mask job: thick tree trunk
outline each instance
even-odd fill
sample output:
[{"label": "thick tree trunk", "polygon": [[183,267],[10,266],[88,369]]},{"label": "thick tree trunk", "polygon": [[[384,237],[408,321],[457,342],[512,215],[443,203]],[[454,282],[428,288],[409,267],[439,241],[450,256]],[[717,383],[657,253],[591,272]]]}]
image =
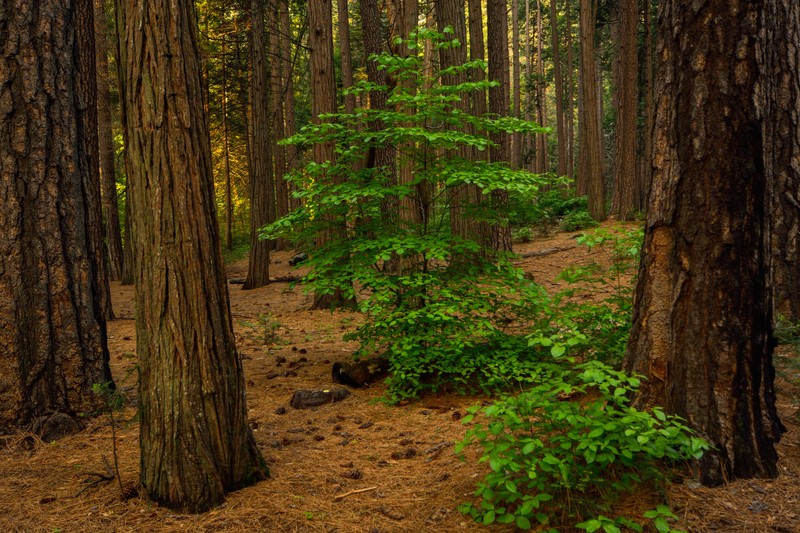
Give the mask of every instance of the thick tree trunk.
[{"label": "thick tree trunk", "polygon": [[605,188],[603,179],[602,138],[598,109],[599,95],[599,86],[596,67],[595,44],[596,0],[580,0],[580,30],[581,68],[579,121],[580,135],[579,156],[579,184],[583,184],[585,188],[583,193],[581,185],[578,189],[579,194],[589,194],[589,214],[597,221],[605,220]]},{"label": "thick tree trunk", "polygon": [[223,502],[225,494],[264,475],[266,468],[248,425],[242,364],[236,349],[216,218],[210,147],[202,94],[201,74],[196,41],[195,13],[192,0],[143,2],[125,0],[125,34],[128,53],[123,100],[126,110],[129,144],[127,148],[133,231],[136,296],[137,350],[140,362],[140,414],[141,482],[151,498],[168,507],[185,512],[202,512]]},{"label": "thick tree trunk", "polygon": [[105,232],[108,274],[109,280],[121,280],[123,265],[123,253],[117,196],[115,165],[115,156],[113,140],[108,61],[108,52],[106,34],[105,0],[95,0],[95,19],[97,87],[98,133],[100,168],[100,175],[102,187],[102,206]]},{"label": "thick tree trunk", "polygon": [[[5,2],[0,44],[0,168],[0,277],[0,426],[23,425],[42,415],[58,411],[74,416],[101,408],[100,398],[91,391],[94,384],[111,382],[106,341],[106,324],[102,305],[104,297],[98,277],[100,245],[88,224],[97,222],[91,209],[99,208],[99,185],[88,147],[87,127],[92,127],[86,116],[95,103],[92,96],[81,92],[95,86],[88,76],[94,74],[93,42],[92,4],[85,0],[79,6],[64,0],[43,0],[35,4],[21,1]],[[82,25],[79,37],[75,30]]]},{"label": "thick tree trunk", "polygon": [[567,146],[565,122],[564,101],[564,89],[561,58],[560,51],[560,44],[557,20],[558,16],[556,0],[550,0],[551,37],[556,98],[556,109],[557,147],[557,175],[562,176],[567,175]]},{"label": "thick tree trunk", "polygon": [[737,477],[775,477],[777,473],[775,445],[782,431],[775,407],[774,372],[772,361],[771,311],[762,246],[766,223],[764,210],[767,181],[762,161],[762,131],[756,115],[754,93],[759,71],[755,55],[759,3],[744,3],[735,11],[729,1],[718,0],[704,4],[704,16],[698,16],[694,2],[685,0],[662,3],[659,16],[657,98],[654,143],[654,170],[642,260],[636,292],[633,326],[624,367],[646,376],[637,400],[640,405],[662,404],[668,412],[680,415],[714,447],[700,462],[700,480],[712,486]]},{"label": "thick tree trunk", "polygon": [[274,220],[274,198],[272,178],[272,146],[268,129],[269,119],[269,79],[268,74],[269,64],[267,59],[264,26],[264,0],[250,0],[251,28],[251,58],[252,70],[250,86],[251,120],[253,133],[249,164],[250,184],[250,247],[247,278],[242,288],[246,290],[253,289],[269,284],[270,241],[259,239],[258,229]]},{"label": "thick tree trunk", "polygon": [[637,179],[636,154],[637,120],[638,48],[637,44],[638,28],[638,0],[620,0],[618,9],[619,15],[618,29],[619,43],[619,53],[616,86],[616,143],[614,191],[612,205],[612,211],[618,220],[633,220],[635,209],[634,191]]},{"label": "thick tree trunk", "polygon": [[765,255],[768,265],[768,286],[771,291],[775,320],[779,316],[794,322],[800,320],[800,195],[800,46],[800,4],[792,0],[770,0],[765,2],[759,59],[762,70],[760,102],[762,113],[764,157],[767,182],[766,212],[768,217],[769,236],[767,240]]},{"label": "thick tree trunk", "polygon": [[[489,89],[489,111],[499,116],[509,116],[509,70],[508,37],[508,11],[507,0],[488,0],[487,4],[488,44],[488,75],[490,81],[497,81],[499,85]],[[508,133],[499,132],[492,135],[492,141],[497,145],[490,149],[490,158],[491,162],[508,163],[510,150]],[[497,251],[511,251],[511,237],[510,226],[495,224],[491,231],[491,247]],[[493,201],[497,204],[504,204],[508,198],[507,191],[492,191]]]}]

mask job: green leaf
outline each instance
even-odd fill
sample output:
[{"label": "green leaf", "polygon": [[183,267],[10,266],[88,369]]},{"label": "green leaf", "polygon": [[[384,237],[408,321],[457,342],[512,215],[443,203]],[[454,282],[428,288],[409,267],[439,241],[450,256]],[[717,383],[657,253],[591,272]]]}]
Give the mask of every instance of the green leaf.
[{"label": "green leaf", "polygon": [[518,515],[515,521],[516,525],[519,529],[526,530],[531,529],[531,524],[529,519],[524,516]]},{"label": "green leaf", "polygon": [[562,345],[554,345],[551,349],[551,355],[556,358],[560,357],[564,354],[566,350],[564,346]]}]

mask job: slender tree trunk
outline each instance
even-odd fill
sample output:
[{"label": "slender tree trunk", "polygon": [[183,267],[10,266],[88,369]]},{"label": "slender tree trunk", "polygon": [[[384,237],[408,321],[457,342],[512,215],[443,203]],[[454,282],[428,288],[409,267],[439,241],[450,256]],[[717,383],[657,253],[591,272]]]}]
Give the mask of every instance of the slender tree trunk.
[{"label": "slender tree trunk", "polygon": [[[354,84],[350,35],[348,0],[337,0],[340,50],[340,57],[342,73],[342,83],[344,89],[351,88]],[[352,114],[355,109],[355,94],[344,95],[344,104],[345,113]]]},{"label": "slender tree trunk", "polygon": [[720,0],[704,5],[705,16],[697,17],[693,1],[678,0],[661,4],[658,35],[657,108],[654,139],[654,173],[631,335],[624,367],[645,376],[637,401],[640,405],[663,405],[667,412],[680,415],[714,447],[700,460],[700,481],[713,486],[735,478],[777,476],[775,447],[783,430],[775,408],[770,296],[765,283],[766,262],[761,252],[767,223],[764,210],[767,181],[762,159],[762,136],[754,95],[759,69],[755,56],[760,3],[746,3],[735,11],[729,2]]},{"label": "slender tree trunk", "polygon": [[[308,5],[309,21],[309,44],[311,55],[312,121],[317,124],[321,123],[320,115],[336,112],[336,104],[332,28],[332,0],[311,0]],[[315,294],[313,309],[325,309],[342,306],[347,303],[342,292],[338,290],[331,294]],[[312,150],[313,161],[319,164],[335,162],[335,149],[334,142],[314,143]],[[317,236],[317,247],[322,246],[334,239],[341,238],[340,228],[331,228]],[[326,176],[321,179],[336,180],[334,176]]]},{"label": "slender tree trunk", "polygon": [[[596,18],[595,0],[580,0],[581,79],[580,83],[581,99],[579,113],[580,143],[579,150],[579,194],[589,194],[589,214],[597,221],[605,220],[605,190],[603,178],[602,140],[598,108],[599,96],[599,85],[597,76],[595,52],[595,34],[594,29]],[[585,192],[581,191],[580,183],[585,184]]]},{"label": "slender tree trunk", "polygon": [[[284,81],[283,106],[284,133],[285,137],[291,137],[296,133],[294,85],[293,54],[291,19],[289,9],[289,0],[278,0],[280,24],[283,30],[280,34],[282,71],[282,77]],[[287,172],[297,168],[299,162],[297,146],[291,145],[285,147]],[[297,207],[300,201],[291,197],[292,190],[287,186],[287,192],[289,208]]]},{"label": "slender tree trunk", "polygon": [[573,34],[572,17],[571,19],[572,8],[570,4],[570,0],[565,0],[566,25],[567,31],[566,41],[567,55],[567,114],[566,118],[567,144],[567,172],[570,177],[575,177],[575,165],[574,161],[575,153],[575,142],[574,121],[575,109],[574,86],[575,88],[574,77],[573,46],[572,36]]},{"label": "slender tree trunk", "polygon": [[645,64],[645,80],[644,133],[643,161],[636,182],[635,199],[637,207],[640,211],[644,211],[646,207],[647,196],[651,181],[652,171],[652,161],[653,117],[654,113],[653,102],[653,53],[652,46],[653,42],[652,21],[651,13],[652,9],[651,0],[646,0],[644,21],[645,31],[645,44],[644,48]]},{"label": "slender tree trunk", "polygon": [[564,94],[562,68],[557,18],[558,16],[556,0],[550,0],[551,36],[556,98],[556,117],[557,139],[558,143],[557,150],[557,175],[562,176],[567,175],[567,145],[565,125],[564,106]]},{"label": "slender tree trunk", "polygon": [[100,176],[102,188],[102,204],[107,258],[108,276],[110,280],[121,280],[123,265],[123,254],[117,195],[111,109],[106,31],[106,20],[104,0],[95,0],[95,25],[96,47],[98,133],[100,167]]},{"label": "slender tree trunk", "polygon": [[[289,192],[288,183],[284,178],[288,170],[286,158],[286,147],[279,145],[278,141],[285,137],[284,111],[284,101],[286,81],[283,76],[284,66],[283,54],[291,54],[291,49],[283,50],[280,45],[281,32],[291,30],[281,26],[278,0],[271,0],[269,7],[269,33],[271,85],[271,98],[272,106],[270,113],[272,128],[270,133],[271,147],[274,162],[272,183],[275,191],[274,197],[275,213],[273,220],[286,216],[289,211]],[[274,244],[274,249],[281,250],[287,247],[286,239],[278,239]]]},{"label": "slender tree trunk", "polygon": [[259,238],[258,229],[274,220],[273,165],[272,146],[267,126],[270,122],[269,97],[269,63],[267,58],[264,27],[264,0],[251,0],[250,5],[251,27],[251,57],[252,73],[250,83],[250,95],[252,127],[252,145],[250,149],[249,171],[250,177],[250,248],[247,277],[242,288],[246,290],[257,288],[269,284],[270,242]]},{"label": "slender tree trunk", "polygon": [[93,155],[87,153],[91,141],[95,101],[86,91],[93,91],[95,71],[93,9],[91,1],[42,0],[36,3],[19,1],[5,2],[0,44],[0,168],[0,287],[0,426],[24,425],[43,415],[61,412],[73,417],[101,408],[101,400],[91,391],[95,383],[110,383],[103,294],[98,268],[102,267],[100,241],[88,225],[99,222],[99,189],[96,144]]},{"label": "slender tree trunk", "polygon": [[227,72],[227,40],[224,33],[221,40],[221,50],[222,100],[221,104],[223,133],[223,175],[225,200],[225,246],[228,251],[233,250],[233,212],[232,189],[230,162],[228,115]]},{"label": "slender tree trunk", "polygon": [[[488,0],[487,5],[488,43],[488,73],[490,81],[498,81],[498,86],[489,89],[489,111],[499,116],[509,116],[509,70],[508,37],[508,6],[506,0]],[[507,163],[509,159],[509,135],[503,131],[492,135],[492,140],[497,145],[490,150],[490,161]],[[491,235],[491,247],[497,251],[511,251],[511,239],[510,228],[506,225],[495,224],[492,228]],[[508,201],[508,191],[492,191],[492,201],[499,205]]]},{"label": "slender tree trunk", "polygon": [[266,467],[248,425],[242,364],[236,349],[216,218],[210,146],[202,95],[201,69],[197,47],[194,6],[192,0],[167,0],[142,3],[137,0],[125,0],[125,39],[129,52],[123,101],[126,108],[135,259],[137,350],[140,363],[140,414],[141,482],[150,497],[164,505],[183,512],[202,512],[223,502],[225,494],[264,476]]},{"label": "slender tree trunk", "polygon": [[[513,91],[512,114],[514,117],[521,118],[521,74],[520,49],[519,42],[520,38],[519,23],[519,0],[512,0],[511,18],[512,24],[512,58],[513,72],[512,85]],[[512,168],[517,169],[521,168],[522,164],[522,134],[516,131],[511,138],[511,158],[510,163]]]},{"label": "slender tree trunk", "polygon": [[616,88],[617,93],[616,104],[616,161],[612,210],[618,220],[632,220],[635,212],[635,202],[634,193],[637,180],[636,154],[637,120],[638,48],[637,44],[638,30],[638,0],[620,0],[618,29],[619,43],[619,55]]},{"label": "slender tree trunk", "polygon": [[[544,40],[543,35],[543,30],[541,0],[537,0],[537,17],[536,21],[537,33],[537,50],[536,54],[538,81],[536,87],[536,94],[538,122],[543,127],[547,127],[546,94],[546,88],[544,66],[542,53]],[[548,155],[546,134],[542,133],[536,135],[536,173],[544,173],[548,171]]]},{"label": "slender tree trunk", "polygon": [[[528,121],[533,121],[533,100],[530,88],[532,81],[533,65],[534,59],[532,55],[531,43],[533,39],[530,4],[531,0],[525,0],[525,30],[526,80],[525,84],[526,90],[525,119]],[[534,153],[533,144],[533,137],[531,133],[525,133],[525,143],[523,151],[523,157],[526,168],[530,171],[535,171]]]},{"label": "slender tree trunk", "polygon": [[781,317],[793,322],[800,320],[800,260],[798,247],[800,247],[800,47],[800,4],[790,0],[770,0],[765,3],[765,11],[762,24],[760,64],[762,71],[760,102],[762,113],[764,157],[767,186],[766,210],[769,230],[765,253],[768,266],[768,286],[771,292],[775,318]]}]

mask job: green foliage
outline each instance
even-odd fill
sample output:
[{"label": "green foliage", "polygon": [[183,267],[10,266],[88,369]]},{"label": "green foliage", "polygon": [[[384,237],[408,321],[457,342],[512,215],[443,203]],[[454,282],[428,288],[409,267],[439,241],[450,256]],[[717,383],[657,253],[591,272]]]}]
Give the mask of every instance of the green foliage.
[{"label": "green foliage", "polygon": [[[340,292],[347,299],[359,298],[358,306],[366,320],[349,338],[360,341],[359,355],[384,352],[391,361],[390,398],[396,400],[445,386],[488,389],[530,379],[539,350],[528,347],[520,325],[538,314],[547,296],[510,264],[511,257],[493,251],[486,237],[465,238],[451,232],[451,202],[455,193],[472,184],[483,193],[478,201],[461,205],[464,215],[476,228],[508,225],[506,206],[495,201],[492,191],[503,190],[531,197],[548,178],[509,168],[505,163],[469,159],[466,154],[485,151],[492,146],[491,135],[497,132],[541,132],[543,128],[514,118],[490,116],[474,117],[453,107],[461,97],[494,85],[489,82],[469,82],[453,86],[440,84],[442,72],[427,75],[421,56],[399,57],[385,54],[371,58],[394,79],[407,81],[390,89],[363,81],[351,90],[367,101],[373,92],[387,92],[388,110],[360,108],[353,113],[323,116],[324,123],[306,126],[287,142],[299,145],[332,142],[336,149],[336,161],[309,164],[288,177],[303,205],[264,230],[263,236],[290,238],[308,250],[320,235],[333,236],[310,251],[305,286],[319,295]],[[421,50],[422,40],[429,39],[439,48],[459,45],[443,34],[420,28],[407,42],[411,50]],[[371,152],[396,148],[397,167],[363,166]],[[450,72],[485,69],[485,62],[476,61],[446,69]],[[411,168],[411,182],[398,183],[396,168]],[[414,217],[406,206],[413,202]]]},{"label": "green foliage", "polygon": [[248,336],[252,337],[256,341],[265,346],[275,344],[280,341],[280,330],[282,326],[275,318],[273,313],[259,313],[255,322],[243,321],[242,323]]},{"label": "green foliage", "polygon": [[519,193],[511,193],[508,205],[508,213],[509,223],[515,227],[522,228],[534,226],[538,228],[540,232],[546,233],[557,226],[566,231],[575,231],[596,226],[597,222],[588,215],[588,200],[586,196],[575,196],[575,190],[570,188],[571,182],[566,178],[553,178],[553,186],[543,193],[532,196]]},{"label": "green foliage", "polygon": [[[460,509],[484,524],[514,524],[521,529],[529,529],[535,524],[548,525],[567,516],[585,531],[619,531],[620,526],[636,529],[630,519],[609,519],[604,517],[616,496],[632,490],[644,480],[662,481],[663,475],[659,467],[662,462],[673,463],[699,458],[708,446],[676,417],[667,415],[659,409],[644,413],[629,405],[629,398],[639,386],[639,378],[626,375],[594,360],[552,375],[548,381],[514,397],[507,397],[486,408],[472,407],[464,420],[465,424],[480,416],[484,422],[473,425],[455,449],[461,454],[468,445],[477,444],[484,450],[479,461],[488,463],[491,471],[478,486],[475,493],[480,504],[464,504]],[[663,510],[650,515],[659,529],[671,515]],[[592,519],[577,524],[588,516]]]},{"label": "green foliage", "polygon": [[529,345],[549,347],[553,357],[561,357],[569,350],[570,356],[604,361],[610,363],[618,363],[624,355],[630,330],[632,311],[632,296],[634,273],[638,265],[643,229],[632,229],[611,231],[601,229],[586,233],[577,238],[577,242],[604,255],[609,265],[593,262],[585,266],[570,266],[557,276],[559,280],[567,282],[569,286],[552,297],[545,316],[528,335]]}]

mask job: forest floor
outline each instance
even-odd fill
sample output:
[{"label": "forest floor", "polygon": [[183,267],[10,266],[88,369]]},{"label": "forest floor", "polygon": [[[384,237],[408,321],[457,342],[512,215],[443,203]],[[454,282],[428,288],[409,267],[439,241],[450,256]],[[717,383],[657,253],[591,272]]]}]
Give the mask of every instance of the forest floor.
[{"label": "forest floor", "polygon": [[[346,312],[310,311],[310,296],[282,282],[246,292],[238,285],[230,284],[231,308],[246,379],[250,421],[258,443],[270,467],[271,478],[231,494],[223,506],[201,515],[182,515],[160,507],[140,495],[124,501],[116,481],[102,479],[114,461],[111,424],[107,415],[89,420],[84,431],[48,444],[27,433],[0,439],[0,531],[238,531],[403,532],[511,531],[500,526],[482,527],[455,509],[460,503],[471,500],[475,485],[485,473],[485,464],[477,464],[474,449],[464,462],[454,455],[453,444],[463,438],[466,428],[459,422],[467,407],[490,398],[442,393],[395,407],[381,402],[384,385],[352,390],[352,395],[340,402],[300,411],[289,406],[289,397],[297,390],[332,388],[331,363],[349,360],[356,345],[341,341],[342,334],[356,326],[358,315]],[[779,446],[781,476],[775,480],[744,480],[710,490],[689,481],[668,486],[667,499],[682,521],[676,526],[691,532],[800,532],[800,426],[798,422],[799,376],[778,371],[779,411],[788,430]],[[112,296],[117,319],[109,324],[109,342],[114,376],[129,398],[128,406],[117,415],[116,448],[122,483],[135,488],[139,469],[138,425],[135,421],[135,346],[133,288],[113,283]],[[608,261],[601,253],[575,244],[576,233],[556,233],[516,246],[518,254],[550,249],[550,253],[521,260],[518,264],[549,289],[558,289],[557,275],[566,265]],[[660,496],[642,490],[620,504],[636,513],[654,507]],[[291,252],[273,254],[272,277],[298,274],[288,264]],[[240,278],[246,275],[246,260],[228,266],[229,279]],[[780,347],[779,354],[791,356],[790,348]]]}]

